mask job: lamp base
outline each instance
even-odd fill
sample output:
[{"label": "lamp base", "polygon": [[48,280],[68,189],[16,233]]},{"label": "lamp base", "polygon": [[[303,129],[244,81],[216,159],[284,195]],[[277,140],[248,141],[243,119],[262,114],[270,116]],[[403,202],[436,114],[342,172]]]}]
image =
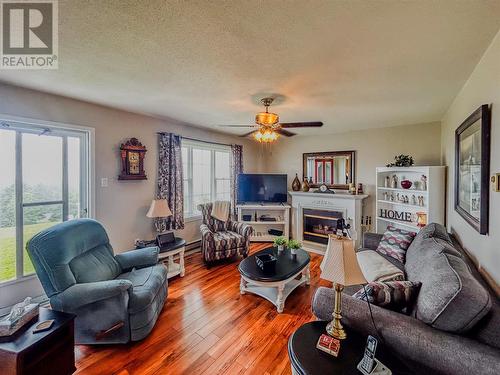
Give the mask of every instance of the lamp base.
[{"label": "lamp base", "polygon": [[326,332],[331,336],[337,339],[342,340],[347,337],[346,332],[345,332],[341,323],[341,294],[344,286],[340,284],[334,284],[335,294],[335,301],[334,310],[332,314],[332,321],[327,324],[326,328]]}]

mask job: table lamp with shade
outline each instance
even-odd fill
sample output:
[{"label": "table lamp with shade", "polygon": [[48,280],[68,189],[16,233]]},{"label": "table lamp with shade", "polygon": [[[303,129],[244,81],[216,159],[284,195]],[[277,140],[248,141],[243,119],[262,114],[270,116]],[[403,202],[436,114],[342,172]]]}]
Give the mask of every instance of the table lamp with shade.
[{"label": "table lamp with shade", "polygon": [[332,321],[328,323],[326,330],[329,335],[338,339],[346,339],[346,334],[341,323],[341,297],[344,286],[357,285],[367,283],[359,267],[354,246],[354,241],[346,238],[342,239],[338,239],[334,236],[330,235],[327,249],[322,262],[320,266],[321,272],[320,278],[333,282],[333,287],[335,291],[335,301]]},{"label": "table lamp with shade", "polygon": [[[151,204],[146,216],[150,218],[165,218],[173,215],[169,207],[166,199],[154,199]],[[161,232],[161,228],[158,220],[155,220],[155,227],[159,235]]]}]

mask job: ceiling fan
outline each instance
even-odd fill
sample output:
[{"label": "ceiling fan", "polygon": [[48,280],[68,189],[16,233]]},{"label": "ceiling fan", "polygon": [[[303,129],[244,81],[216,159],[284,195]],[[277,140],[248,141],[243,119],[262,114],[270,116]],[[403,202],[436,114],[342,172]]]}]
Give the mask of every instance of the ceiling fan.
[{"label": "ceiling fan", "polygon": [[227,127],[253,127],[255,129],[240,136],[245,137],[252,135],[255,140],[265,143],[270,143],[276,141],[280,135],[290,137],[296,134],[285,129],[290,128],[313,127],[319,127],[323,126],[323,122],[304,122],[280,123],[278,114],[269,112],[269,107],[275,99],[271,97],[267,97],[260,100],[265,107],[265,112],[260,112],[255,115],[255,125],[221,125]]}]

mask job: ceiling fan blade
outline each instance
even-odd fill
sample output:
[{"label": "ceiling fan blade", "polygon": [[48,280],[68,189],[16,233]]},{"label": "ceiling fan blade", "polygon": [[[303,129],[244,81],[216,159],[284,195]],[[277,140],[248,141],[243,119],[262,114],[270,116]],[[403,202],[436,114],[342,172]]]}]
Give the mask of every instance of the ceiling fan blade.
[{"label": "ceiling fan blade", "polygon": [[247,137],[253,134],[254,132],[255,134],[255,131],[251,131],[251,132],[243,134],[244,135],[240,135],[240,137]]},{"label": "ceiling fan blade", "polygon": [[296,135],[296,134],[283,129],[277,129],[276,132],[284,136],[290,137]]},{"label": "ceiling fan blade", "polygon": [[255,125],[217,125],[220,127],[255,127]]},{"label": "ceiling fan blade", "polygon": [[323,126],[323,122],[294,122],[292,123],[280,123],[281,127],[284,128],[291,128],[310,127],[319,127]]}]

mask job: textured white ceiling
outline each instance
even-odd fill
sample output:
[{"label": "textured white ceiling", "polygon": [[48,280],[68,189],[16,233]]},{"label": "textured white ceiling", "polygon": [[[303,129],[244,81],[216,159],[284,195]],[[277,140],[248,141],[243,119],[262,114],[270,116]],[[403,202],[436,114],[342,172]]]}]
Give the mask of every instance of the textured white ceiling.
[{"label": "textured white ceiling", "polygon": [[281,101],[273,109],[285,121],[323,121],[326,125],[321,129],[299,130],[300,134],[329,133],[348,130],[426,122],[439,120],[467,78],[500,27],[500,1],[440,0],[396,1],[260,1],[256,0],[220,1],[191,1],[59,0],[59,71],[0,71],[1,81],[133,111],[237,133],[239,130],[216,128],[220,124],[249,124],[259,109],[258,99],[268,94],[281,94]]}]

